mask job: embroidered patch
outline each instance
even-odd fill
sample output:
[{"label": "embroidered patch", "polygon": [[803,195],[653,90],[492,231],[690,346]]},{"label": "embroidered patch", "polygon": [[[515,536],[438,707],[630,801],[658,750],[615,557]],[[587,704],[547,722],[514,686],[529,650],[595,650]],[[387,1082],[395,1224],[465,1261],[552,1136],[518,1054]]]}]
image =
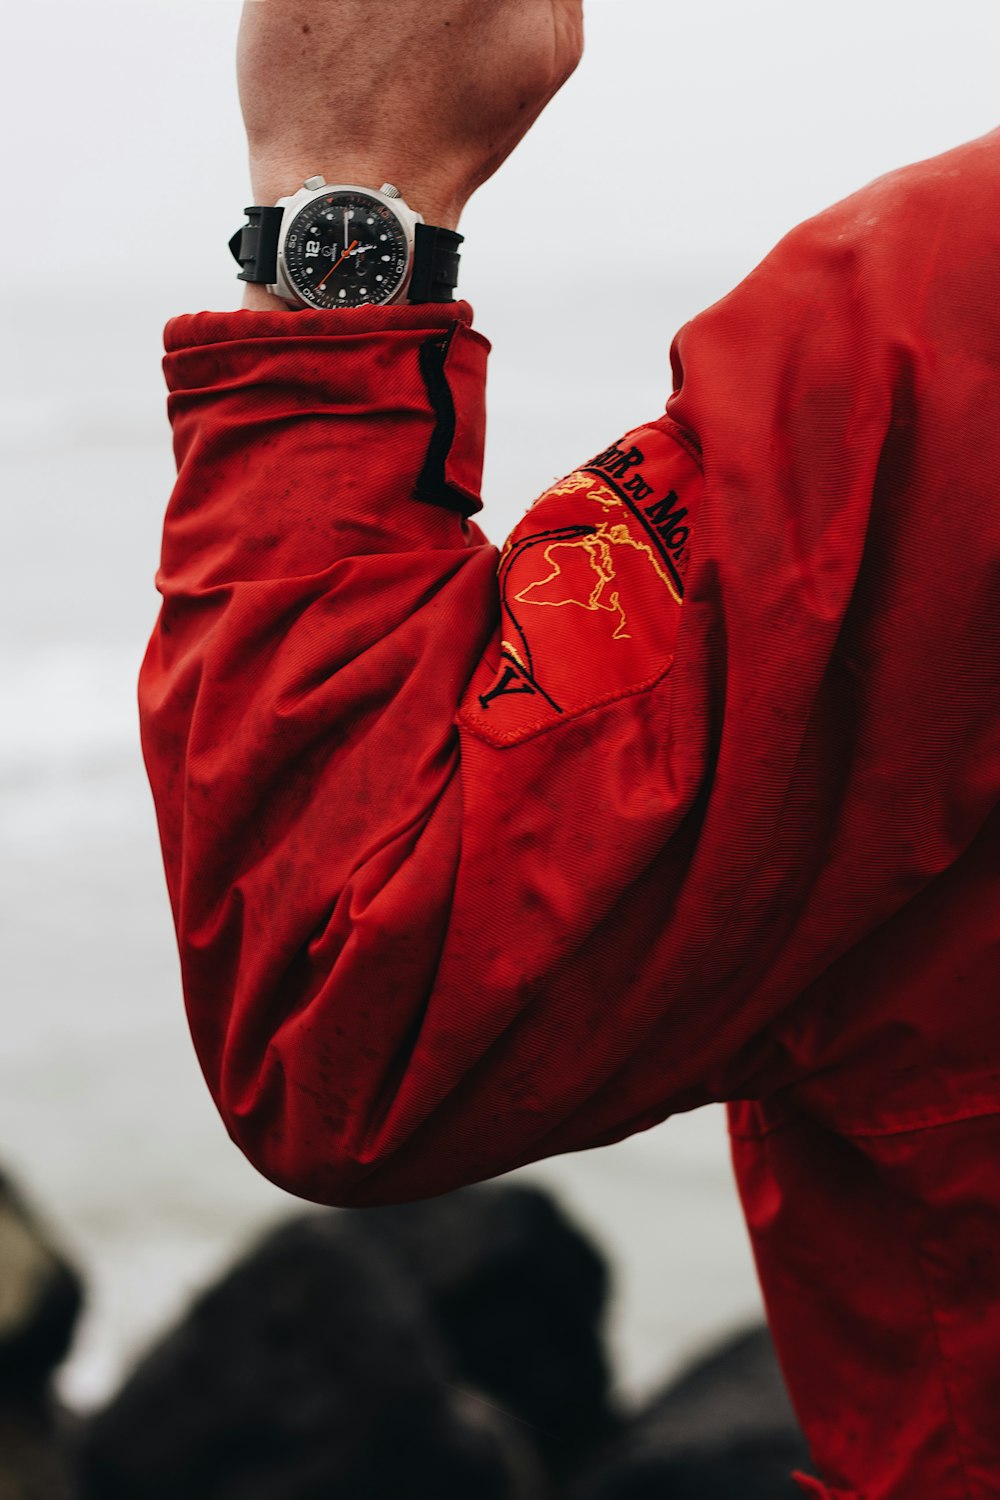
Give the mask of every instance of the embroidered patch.
[{"label": "embroidered patch", "polygon": [[507,541],[498,570],[502,627],[491,654],[480,663],[459,711],[459,722],[495,744],[511,744],[607,702],[652,685],[670,669],[680,619],[693,510],[701,484],[699,465],[675,428],[665,420],[632,432],[550,489],[534,505]]}]

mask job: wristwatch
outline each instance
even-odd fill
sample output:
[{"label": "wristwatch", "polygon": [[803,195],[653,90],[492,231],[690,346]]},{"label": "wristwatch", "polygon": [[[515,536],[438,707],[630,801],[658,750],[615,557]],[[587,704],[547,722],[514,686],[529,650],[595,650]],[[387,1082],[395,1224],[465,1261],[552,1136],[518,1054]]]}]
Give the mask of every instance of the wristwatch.
[{"label": "wristwatch", "polygon": [[310,176],[296,193],[279,199],[274,207],[253,206],[245,209],[249,221],[229,241],[231,252],[242,268],[238,279],[267,285],[268,291],[293,306],[329,309],[400,303],[451,302],[457,283],[461,235],[451,230],[425,224],[421,215],[410,208],[395,187],[386,182],[378,191],[354,185],[327,184],[321,176]]}]

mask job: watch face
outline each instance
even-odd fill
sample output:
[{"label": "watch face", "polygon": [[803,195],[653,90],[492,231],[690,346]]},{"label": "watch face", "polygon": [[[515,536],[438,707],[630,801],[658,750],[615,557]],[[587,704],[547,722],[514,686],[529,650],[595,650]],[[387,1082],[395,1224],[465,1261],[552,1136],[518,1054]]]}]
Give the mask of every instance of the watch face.
[{"label": "watch face", "polygon": [[295,291],[310,305],[321,308],[356,307],[387,302],[399,288],[405,276],[408,260],[406,233],[400,221],[387,205],[368,194],[349,189],[320,194],[300,210],[290,225],[284,244],[285,271]]}]

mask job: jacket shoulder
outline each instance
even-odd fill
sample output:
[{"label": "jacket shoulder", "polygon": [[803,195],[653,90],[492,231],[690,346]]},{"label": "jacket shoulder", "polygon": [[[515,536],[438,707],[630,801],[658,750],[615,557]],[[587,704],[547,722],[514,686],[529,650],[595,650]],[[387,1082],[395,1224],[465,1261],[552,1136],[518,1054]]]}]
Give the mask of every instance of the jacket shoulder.
[{"label": "jacket shoulder", "polygon": [[762,265],[781,276],[797,272],[843,283],[846,278],[863,276],[871,280],[874,290],[884,290],[889,282],[902,288],[915,283],[915,269],[932,258],[937,264],[944,258],[957,269],[966,254],[980,254],[984,246],[997,240],[996,192],[1000,186],[1000,129],[938,155],[889,171],[797,226],[781,240]]},{"label": "jacket shoulder", "polygon": [[728,427],[751,430],[763,418],[777,421],[805,402],[847,412],[856,406],[846,393],[863,385],[875,421],[871,431],[876,435],[907,349],[945,337],[958,325],[951,304],[962,288],[994,286],[995,276],[983,277],[987,263],[1000,275],[1000,230],[994,208],[1000,177],[999,131],[935,157],[888,173],[792,229],[734,290],[683,327],[672,349],[674,392],[667,410],[702,442],[724,413]]},{"label": "jacket shoulder", "polygon": [[931,158],[906,165],[883,175],[801,223],[785,234],[755,269],[728,295],[702,315],[709,317],[749,293],[782,291],[792,300],[847,286],[863,274],[878,284],[891,275],[912,284],[916,266],[930,257],[959,265],[964,255],[981,256],[985,247],[1000,244],[996,206],[1000,180],[1000,129]]}]

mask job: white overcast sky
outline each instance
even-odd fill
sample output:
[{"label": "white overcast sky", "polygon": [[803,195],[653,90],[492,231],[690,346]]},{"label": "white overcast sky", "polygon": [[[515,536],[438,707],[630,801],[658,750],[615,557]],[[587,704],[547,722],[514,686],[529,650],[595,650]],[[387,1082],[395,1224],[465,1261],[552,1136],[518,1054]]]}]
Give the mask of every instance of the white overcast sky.
[{"label": "white overcast sky", "polygon": [[[893,165],[937,151],[1000,124],[1000,4],[995,0],[836,0],[588,0],[588,52],[580,70],[494,182],[481,193],[464,222],[477,280],[483,285],[511,266],[511,241],[530,240],[533,280],[550,298],[570,239],[587,256],[587,236],[573,232],[595,200],[618,202],[624,224],[670,256],[728,247],[759,255],[790,224]],[[5,288],[36,298],[90,278],[115,279],[128,286],[192,282],[222,306],[234,293],[224,246],[246,197],[246,177],[232,57],[239,7],[233,0],[130,0],[120,3],[39,0],[5,10],[0,119],[8,229],[0,249]]]}]

